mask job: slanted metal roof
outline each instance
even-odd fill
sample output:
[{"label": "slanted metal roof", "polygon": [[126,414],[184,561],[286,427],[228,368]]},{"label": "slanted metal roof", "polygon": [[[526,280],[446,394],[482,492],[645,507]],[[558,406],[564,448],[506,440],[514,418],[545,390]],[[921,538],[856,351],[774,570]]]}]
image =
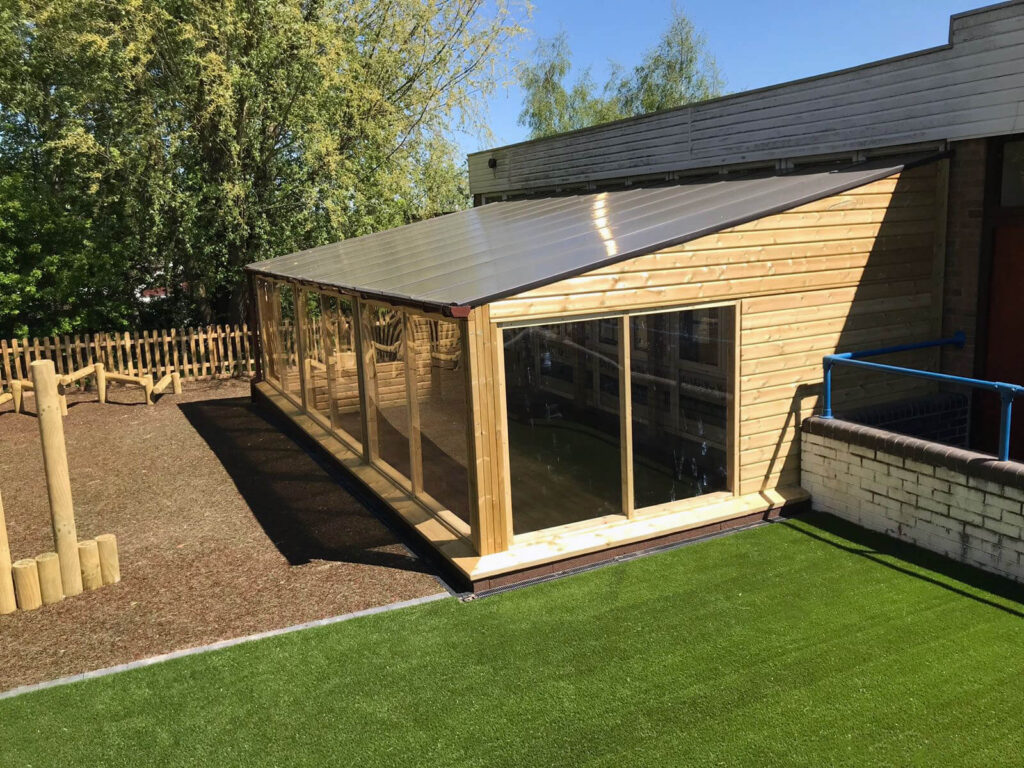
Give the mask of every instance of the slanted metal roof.
[{"label": "slanted metal roof", "polygon": [[493,203],[384,231],[248,265],[256,273],[347,289],[367,296],[436,307],[477,306],[632,257],[639,256],[848,190],[894,174],[910,164],[924,161],[921,157],[880,160],[824,170],[794,172],[783,175],[739,178],[727,177],[671,186],[626,189],[590,194]]}]

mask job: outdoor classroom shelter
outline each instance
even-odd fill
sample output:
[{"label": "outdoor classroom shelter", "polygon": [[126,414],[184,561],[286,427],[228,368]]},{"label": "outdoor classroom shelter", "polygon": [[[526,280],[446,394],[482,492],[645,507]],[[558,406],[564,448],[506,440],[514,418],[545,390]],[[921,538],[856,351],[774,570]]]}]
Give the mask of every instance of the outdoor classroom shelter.
[{"label": "outdoor classroom shelter", "polygon": [[[945,333],[950,210],[959,199],[949,180],[959,141],[1024,131],[1016,106],[1024,101],[1024,5],[1015,1],[952,18],[950,45],[876,64],[470,156],[470,181],[476,205],[467,210],[248,266],[262,363],[253,397],[280,412],[371,489],[476,589],[489,588],[757,520],[809,499],[800,485],[800,421],[820,407],[823,356],[841,350],[916,343]],[[833,396],[847,408],[930,394],[933,385],[912,379],[889,380],[851,374],[836,383]],[[938,366],[939,352],[924,349],[903,359]]]}]

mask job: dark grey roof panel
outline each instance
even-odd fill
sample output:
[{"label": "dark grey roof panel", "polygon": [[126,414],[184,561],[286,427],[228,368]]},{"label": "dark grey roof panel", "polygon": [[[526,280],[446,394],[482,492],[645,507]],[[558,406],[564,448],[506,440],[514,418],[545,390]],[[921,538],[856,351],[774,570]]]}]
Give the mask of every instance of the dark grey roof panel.
[{"label": "dark grey roof panel", "polygon": [[921,158],[902,158],[775,176],[736,178],[730,177],[672,186],[630,189],[564,197],[499,202],[249,265],[254,272],[347,289],[374,296],[437,306],[477,306],[625,259],[638,256],[860,186],[895,173]]}]

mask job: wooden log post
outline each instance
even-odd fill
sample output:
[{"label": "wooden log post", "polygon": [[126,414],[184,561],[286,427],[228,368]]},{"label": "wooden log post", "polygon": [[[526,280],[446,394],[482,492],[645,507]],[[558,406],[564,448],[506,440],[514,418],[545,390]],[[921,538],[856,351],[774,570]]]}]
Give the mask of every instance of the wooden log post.
[{"label": "wooden log post", "polygon": [[77,539],[64,433],[53,362],[49,360],[38,360],[31,363],[47,487],[55,545],[59,558],[64,594],[68,596],[74,596],[82,592],[82,584]]},{"label": "wooden log post", "polygon": [[181,376],[176,370],[171,373],[172,389],[173,393],[177,395],[182,393]]},{"label": "wooden log post", "polygon": [[53,604],[61,601],[64,596],[58,555],[52,551],[38,555],[35,559],[37,566],[37,570],[42,603],[46,605]]},{"label": "wooden log post", "polygon": [[106,373],[104,364],[100,362],[95,364],[95,370],[98,399],[99,403],[106,403]]},{"label": "wooden log post", "polygon": [[18,605],[21,610],[35,610],[42,605],[37,566],[35,559],[24,559],[13,563],[13,575]]},{"label": "wooden log post", "polygon": [[79,542],[78,551],[80,561],[82,585],[86,590],[95,590],[103,585],[100,559],[97,542],[93,539]]},{"label": "wooden log post", "polygon": [[21,412],[23,393],[22,384],[20,380],[13,380],[10,384],[13,401],[14,412],[17,413]]},{"label": "wooden log post", "polygon": [[3,507],[2,498],[0,498],[0,615],[8,614],[14,611],[17,607],[14,589],[11,558]]},{"label": "wooden log post", "polygon": [[102,534],[96,537],[96,541],[98,548],[102,581],[105,586],[117,583],[121,580],[117,542],[115,534]]},{"label": "wooden log post", "polygon": [[154,380],[152,374],[147,374],[141,378],[141,379],[144,390],[145,401],[146,405],[154,405],[153,393],[154,385]]}]

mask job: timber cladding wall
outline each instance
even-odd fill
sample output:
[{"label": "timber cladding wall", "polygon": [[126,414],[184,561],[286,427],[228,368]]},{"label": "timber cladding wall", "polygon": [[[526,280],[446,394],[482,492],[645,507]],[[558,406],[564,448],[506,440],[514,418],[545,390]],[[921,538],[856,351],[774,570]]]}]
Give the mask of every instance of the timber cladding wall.
[{"label": "timber cladding wall", "polygon": [[997,461],[991,457],[837,420],[810,419],[804,424],[802,436],[803,452],[802,484],[811,494],[813,507],[861,525],[969,564],[1020,581],[1024,580],[1024,465]]},{"label": "timber cladding wall", "polygon": [[[830,197],[655,253],[616,264],[493,303],[488,307],[492,323],[647,309],[684,307],[719,302],[736,302],[739,326],[739,494],[799,485],[799,423],[819,405],[822,356],[835,352],[924,340],[938,335],[941,316],[942,234],[944,230],[946,161],[920,166],[836,196]],[[849,408],[885,397],[920,393],[920,385],[857,377],[844,371],[836,380],[835,403]],[[902,358],[906,364],[929,364],[933,353]]]}]

